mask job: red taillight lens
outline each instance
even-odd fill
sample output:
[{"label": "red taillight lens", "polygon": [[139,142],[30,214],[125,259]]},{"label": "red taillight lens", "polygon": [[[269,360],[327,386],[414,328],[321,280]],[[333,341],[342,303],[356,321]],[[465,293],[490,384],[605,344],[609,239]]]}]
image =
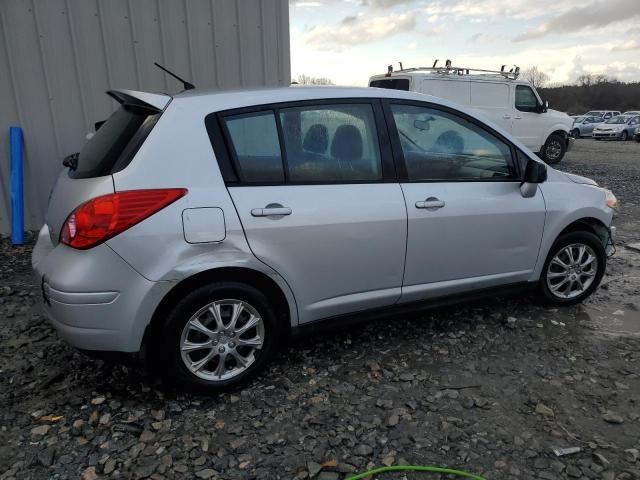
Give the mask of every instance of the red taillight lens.
[{"label": "red taillight lens", "polygon": [[154,189],[123,191],[94,198],[77,207],[69,216],[63,225],[60,235],[60,242],[76,249],[89,249],[115,236],[145,219],[172,203],[187,193],[187,189],[177,188],[170,189]]}]

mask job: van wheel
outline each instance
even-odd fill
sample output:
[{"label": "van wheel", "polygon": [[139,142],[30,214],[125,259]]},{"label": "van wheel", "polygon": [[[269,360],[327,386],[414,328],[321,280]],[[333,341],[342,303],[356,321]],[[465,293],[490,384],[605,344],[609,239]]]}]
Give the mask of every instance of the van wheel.
[{"label": "van wheel", "polygon": [[575,139],[579,139],[580,137],[580,133],[579,129],[573,129],[571,132],[571,136]]},{"label": "van wheel", "polygon": [[555,164],[561,161],[566,151],[566,142],[564,137],[558,134],[553,133],[555,134],[551,134],[545,143],[541,153],[542,153],[542,158],[546,163],[551,164]]},{"label": "van wheel", "polygon": [[238,387],[259,373],[272,358],[282,345],[286,332],[276,313],[263,293],[249,285],[233,282],[222,282],[200,287],[185,296],[173,307],[167,316],[163,327],[159,333],[156,361],[164,362],[164,373],[169,381],[191,390],[203,393],[214,393]]},{"label": "van wheel", "polygon": [[599,284],[606,269],[606,256],[605,249],[598,237],[592,233],[584,231],[569,232],[559,237],[553,245],[547,257],[538,285],[539,296],[544,303],[563,306],[579,303],[593,293]]}]

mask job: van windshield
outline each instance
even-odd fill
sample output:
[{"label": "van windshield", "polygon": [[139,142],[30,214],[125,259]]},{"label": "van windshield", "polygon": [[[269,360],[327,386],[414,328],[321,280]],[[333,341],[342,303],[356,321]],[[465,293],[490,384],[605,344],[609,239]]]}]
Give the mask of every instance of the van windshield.
[{"label": "van windshield", "polygon": [[84,145],[79,155],[76,169],[68,171],[71,178],[90,178],[108,175],[125,168],[157,121],[160,114],[147,109],[126,105],[122,105],[103,123],[92,137]]},{"label": "van windshield", "polygon": [[370,87],[391,89],[409,91],[409,79],[395,78],[388,78],[390,79],[372,80],[369,85]]}]

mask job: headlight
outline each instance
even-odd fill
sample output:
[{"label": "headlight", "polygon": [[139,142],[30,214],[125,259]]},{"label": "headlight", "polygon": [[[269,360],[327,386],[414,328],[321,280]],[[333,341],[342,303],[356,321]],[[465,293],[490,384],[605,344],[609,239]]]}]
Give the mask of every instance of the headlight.
[{"label": "headlight", "polygon": [[618,207],[618,202],[613,192],[607,189],[603,189],[605,193],[606,197],[606,203],[609,208],[613,209],[617,209]]},{"label": "headlight", "polygon": [[636,135],[637,134],[640,134],[640,127],[637,127],[635,130]]}]

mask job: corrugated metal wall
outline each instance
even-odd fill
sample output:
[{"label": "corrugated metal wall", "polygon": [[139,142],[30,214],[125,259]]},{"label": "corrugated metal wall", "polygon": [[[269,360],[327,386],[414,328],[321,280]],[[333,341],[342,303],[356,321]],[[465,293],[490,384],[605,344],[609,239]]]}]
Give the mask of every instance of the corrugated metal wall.
[{"label": "corrugated metal wall", "polygon": [[64,156],[79,150],[94,122],[106,118],[116,105],[103,93],[110,88],[126,88],[138,90],[177,92],[182,86],[152,65],[155,60],[200,87],[225,89],[258,86],[288,85],[290,81],[290,60],[288,0],[0,0],[0,232],[7,233],[10,227],[9,186],[9,125],[23,126],[25,139],[25,181],[26,227],[34,230],[42,225],[48,197]]}]

